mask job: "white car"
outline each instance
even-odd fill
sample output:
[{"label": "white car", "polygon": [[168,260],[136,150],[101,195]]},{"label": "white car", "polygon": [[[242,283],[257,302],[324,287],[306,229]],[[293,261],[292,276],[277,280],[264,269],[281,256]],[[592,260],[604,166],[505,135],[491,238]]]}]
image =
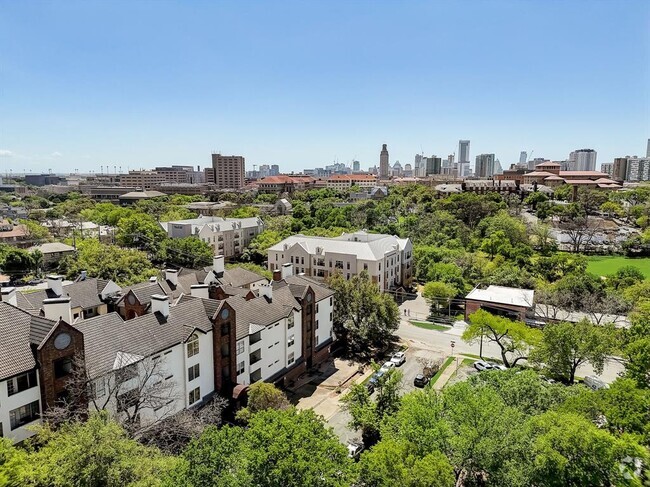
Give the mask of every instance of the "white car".
[{"label": "white car", "polygon": [[494,363],[490,362],[492,363],[488,363],[492,366],[492,369],[497,370],[508,370],[506,369],[508,368],[501,364]]},{"label": "white car", "polygon": [[380,371],[386,372],[396,367],[396,365],[394,362],[390,361],[389,361],[385,363],[384,363],[380,369]]},{"label": "white car", "polygon": [[489,370],[493,369],[493,366],[489,363],[485,361],[481,360],[477,360],[473,365],[476,370],[481,371]]},{"label": "white car", "polygon": [[364,449],[364,447],[363,443],[359,442],[349,442],[347,446],[348,452],[348,457],[357,460]]},{"label": "white car", "polygon": [[405,353],[400,351],[400,352],[395,353],[389,361],[393,363],[398,367],[405,363],[406,359],[406,357]]}]

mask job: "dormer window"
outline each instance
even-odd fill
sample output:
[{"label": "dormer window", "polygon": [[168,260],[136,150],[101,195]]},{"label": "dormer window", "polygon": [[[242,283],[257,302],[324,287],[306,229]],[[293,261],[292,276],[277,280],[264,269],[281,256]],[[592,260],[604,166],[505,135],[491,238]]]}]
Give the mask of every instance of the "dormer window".
[{"label": "dormer window", "polygon": [[195,332],[190,338],[187,344],[187,357],[189,358],[199,353],[199,338],[198,336]]}]

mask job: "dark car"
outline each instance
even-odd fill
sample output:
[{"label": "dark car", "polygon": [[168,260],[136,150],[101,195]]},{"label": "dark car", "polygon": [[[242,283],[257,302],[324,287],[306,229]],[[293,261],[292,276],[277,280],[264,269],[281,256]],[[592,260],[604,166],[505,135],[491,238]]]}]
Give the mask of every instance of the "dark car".
[{"label": "dark car", "polygon": [[379,370],[368,380],[367,385],[367,389],[371,395],[374,391],[376,386],[381,378],[385,373],[385,371],[383,370]]},{"label": "dark car", "polygon": [[423,388],[424,387],[429,383],[430,379],[429,377],[422,374],[417,374],[414,379],[414,386]]}]

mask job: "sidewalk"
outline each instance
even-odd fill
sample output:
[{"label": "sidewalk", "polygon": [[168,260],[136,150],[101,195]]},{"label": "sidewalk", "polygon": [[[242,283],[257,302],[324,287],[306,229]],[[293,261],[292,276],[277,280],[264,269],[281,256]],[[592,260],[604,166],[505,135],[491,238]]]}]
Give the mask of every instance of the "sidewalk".
[{"label": "sidewalk", "polygon": [[433,386],[434,389],[438,391],[442,390],[449,380],[454,374],[462,364],[463,360],[466,358],[461,355],[451,355],[454,359],[451,364],[447,367],[439,377]]}]

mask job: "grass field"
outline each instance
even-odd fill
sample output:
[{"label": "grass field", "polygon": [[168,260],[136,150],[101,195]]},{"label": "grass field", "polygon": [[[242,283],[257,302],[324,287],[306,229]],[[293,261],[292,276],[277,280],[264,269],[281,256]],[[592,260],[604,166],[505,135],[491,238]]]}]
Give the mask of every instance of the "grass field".
[{"label": "grass field", "polygon": [[634,266],[642,272],[646,278],[650,278],[650,258],[630,258],[619,256],[587,256],[588,262],[587,271],[594,274],[602,276],[610,275],[614,273],[620,268],[626,266]]},{"label": "grass field", "polygon": [[418,327],[431,330],[445,331],[450,329],[450,326],[440,325],[429,322],[419,321],[410,321],[411,324]]}]

